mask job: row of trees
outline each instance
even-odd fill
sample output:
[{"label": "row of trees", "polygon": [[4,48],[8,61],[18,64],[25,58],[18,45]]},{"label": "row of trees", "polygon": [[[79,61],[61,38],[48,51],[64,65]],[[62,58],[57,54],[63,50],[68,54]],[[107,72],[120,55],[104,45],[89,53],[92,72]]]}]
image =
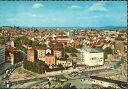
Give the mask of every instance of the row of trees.
[{"label": "row of trees", "polygon": [[5,40],[4,36],[0,36],[0,44],[3,45],[5,44]]},{"label": "row of trees", "polygon": [[71,86],[71,83],[66,83],[66,84],[60,87],[54,89],[77,89],[77,87],[75,85]]},{"label": "row of trees", "polygon": [[73,57],[77,57],[76,53],[78,53],[78,50],[74,48],[71,47],[67,47],[64,49],[66,53],[71,53],[72,58]]},{"label": "row of trees", "polygon": [[39,40],[35,39],[35,41],[33,41],[27,38],[29,37],[25,36],[21,36],[23,37],[19,37],[14,40],[16,47],[20,47],[22,45],[28,45],[33,47],[36,46],[41,46],[45,47],[47,45],[45,44],[39,44],[37,41]]},{"label": "row of trees", "polygon": [[27,36],[24,36],[16,38],[15,39],[14,41],[16,48],[23,50],[25,52],[28,50],[22,46],[25,45],[33,47],[37,46],[46,47],[46,44],[38,44],[40,43],[36,41],[38,40],[33,41],[29,39],[28,38]]},{"label": "row of trees", "polygon": [[41,74],[46,72],[44,71],[47,70],[48,66],[42,61],[40,61],[40,60],[36,62],[32,62],[25,60],[23,62],[23,66],[24,68],[33,72]]},{"label": "row of trees", "polygon": [[78,53],[78,50],[74,48],[70,47],[66,47],[65,50],[65,52],[70,53]]},{"label": "row of trees", "polygon": [[104,59],[108,59],[107,58],[108,55],[113,53],[113,50],[109,47],[108,47],[103,50],[104,54]]},{"label": "row of trees", "polygon": [[23,37],[19,37],[14,40],[15,45],[18,49],[19,48],[23,45],[29,45],[33,46],[38,45],[31,40],[27,38],[29,37],[25,36],[21,36]]},{"label": "row of trees", "polygon": [[[50,69],[48,65],[44,62],[39,60],[35,62],[31,62],[31,61],[24,60],[23,63],[23,68],[36,73],[41,74],[46,72],[55,71],[62,70],[66,69],[62,66],[64,65],[59,64],[58,66],[57,64],[57,68]],[[54,66],[56,65],[51,65]]]}]

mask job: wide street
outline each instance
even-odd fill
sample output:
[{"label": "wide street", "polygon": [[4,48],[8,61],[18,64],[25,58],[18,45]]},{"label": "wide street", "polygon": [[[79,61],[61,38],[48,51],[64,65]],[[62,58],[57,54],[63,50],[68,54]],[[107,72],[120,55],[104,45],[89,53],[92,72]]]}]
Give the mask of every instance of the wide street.
[{"label": "wide street", "polygon": [[[38,83],[38,86],[43,87],[42,84],[48,85],[48,82],[53,83],[54,83],[55,86],[52,87],[55,87],[57,82],[58,82],[61,84],[57,86],[60,86],[67,83],[71,83],[73,85],[77,85],[78,88],[81,88],[81,86],[79,86],[77,82],[79,82],[80,85],[85,84],[82,81],[90,78],[91,75],[99,75],[103,74],[107,72],[107,74],[109,74],[113,73],[114,74],[110,76],[116,75],[117,71],[116,69],[113,69],[110,65],[110,68],[94,69],[84,70],[86,69],[81,69],[78,71],[69,73],[65,72],[61,73],[62,74],[57,74],[53,75],[53,74],[40,77],[33,78],[20,80],[12,81],[9,82],[11,88],[27,87],[25,88],[36,86],[36,88]],[[17,64],[16,64],[7,68],[11,72],[9,76],[12,75],[13,75],[13,71],[17,71],[18,68],[21,68],[22,62]],[[3,86],[4,84],[4,87],[6,87],[3,80],[2,80],[1,85],[2,88]],[[91,85],[87,84],[86,84],[87,86],[85,87],[91,87]],[[5,76],[5,74],[1,75],[0,78],[1,76],[1,80],[3,75]],[[119,65],[118,67],[116,66],[117,70],[118,69]],[[118,62],[115,63],[119,64]],[[4,80],[7,81],[9,80]],[[53,79],[50,79],[51,78]]]},{"label": "wide street", "polygon": [[[90,77],[90,75],[98,73],[97,74],[100,72],[106,72],[106,70],[111,71],[111,69],[100,69],[102,70],[97,70],[85,71],[81,71],[69,73],[67,74],[68,73],[58,74],[60,75],[57,74],[53,76],[54,75],[49,75],[45,77],[31,79],[21,80],[16,81],[12,82],[11,83],[12,87],[11,85],[12,88],[17,86],[18,84],[18,87],[23,86],[23,84],[25,84],[24,87],[28,88],[29,87],[30,87],[30,84],[31,86],[32,87],[33,86],[34,86],[32,83],[32,86],[31,83],[35,82],[33,83],[37,83],[38,81],[38,85],[40,82],[40,85],[45,84],[43,83],[55,81],[58,82],[56,81],[63,82],[63,84],[67,83],[71,82],[69,83],[75,84],[77,80],[78,81],[79,81],[81,85],[82,83],[82,79],[85,79],[86,77],[86,79]],[[91,85],[86,84],[87,85],[88,85],[89,88],[90,86]],[[50,80],[49,77],[53,78]]]}]

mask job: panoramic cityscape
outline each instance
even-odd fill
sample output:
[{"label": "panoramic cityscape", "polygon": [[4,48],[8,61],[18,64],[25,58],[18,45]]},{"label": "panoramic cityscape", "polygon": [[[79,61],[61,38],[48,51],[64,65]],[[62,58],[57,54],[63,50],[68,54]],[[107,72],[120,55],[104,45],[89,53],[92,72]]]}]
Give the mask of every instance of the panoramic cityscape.
[{"label": "panoramic cityscape", "polygon": [[127,46],[128,46],[127,15],[127,1],[0,1],[0,89],[5,88],[23,88],[62,89],[127,89],[128,85],[127,80],[127,55],[128,51]]}]

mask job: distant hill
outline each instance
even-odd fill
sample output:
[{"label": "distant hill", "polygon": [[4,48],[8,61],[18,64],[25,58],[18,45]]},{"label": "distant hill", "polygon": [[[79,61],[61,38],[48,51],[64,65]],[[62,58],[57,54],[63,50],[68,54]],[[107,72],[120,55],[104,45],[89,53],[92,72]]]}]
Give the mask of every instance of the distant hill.
[{"label": "distant hill", "polygon": [[108,26],[104,27],[101,27],[101,29],[127,29],[127,27],[119,26]]},{"label": "distant hill", "polygon": [[0,26],[1,27],[9,27],[22,28],[38,28],[36,29],[41,28],[61,28],[74,29],[96,29],[107,30],[114,29],[112,30],[116,29],[114,30],[123,29],[127,29],[127,27],[119,26],[113,26],[99,27],[83,27],[79,26],[75,27],[29,27],[25,26],[27,27],[23,26]]}]

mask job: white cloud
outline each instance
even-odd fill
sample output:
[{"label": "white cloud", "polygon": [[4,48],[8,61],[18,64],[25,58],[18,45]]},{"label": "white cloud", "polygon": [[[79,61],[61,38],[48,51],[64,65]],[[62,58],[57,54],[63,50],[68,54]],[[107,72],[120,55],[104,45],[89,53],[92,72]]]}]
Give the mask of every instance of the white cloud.
[{"label": "white cloud", "polygon": [[22,15],[29,17],[27,16],[32,17],[36,17],[38,16],[34,13],[26,13]]},{"label": "white cloud", "polygon": [[96,3],[92,5],[89,9],[89,11],[107,11],[108,10],[105,6],[105,1],[104,3],[100,2],[98,3]]},{"label": "white cloud", "polygon": [[32,17],[36,17],[38,15],[34,14],[31,14]]},{"label": "white cloud", "polygon": [[71,6],[67,8],[75,9],[79,9],[83,7],[80,6]]},{"label": "white cloud", "polygon": [[35,3],[37,4],[33,4],[32,8],[37,8],[44,7],[44,5],[40,3]]}]

